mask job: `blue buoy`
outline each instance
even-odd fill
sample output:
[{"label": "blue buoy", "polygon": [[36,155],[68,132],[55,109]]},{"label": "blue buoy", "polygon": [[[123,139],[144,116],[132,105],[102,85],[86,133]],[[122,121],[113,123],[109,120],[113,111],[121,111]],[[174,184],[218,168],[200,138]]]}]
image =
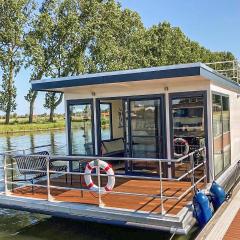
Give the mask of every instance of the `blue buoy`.
[{"label": "blue buoy", "polygon": [[210,187],[210,192],[212,200],[212,203],[215,211],[220,207],[225,200],[226,198],[226,193],[224,189],[218,184],[214,181],[212,184],[211,189]]},{"label": "blue buoy", "polygon": [[194,208],[195,216],[197,220],[199,225],[201,228],[205,226],[210,219],[211,219],[213,214],[212,209],[210,205],[210,202],[208,198],[203,192],[199,191],[198,191],[193,198],[193,202]]}]

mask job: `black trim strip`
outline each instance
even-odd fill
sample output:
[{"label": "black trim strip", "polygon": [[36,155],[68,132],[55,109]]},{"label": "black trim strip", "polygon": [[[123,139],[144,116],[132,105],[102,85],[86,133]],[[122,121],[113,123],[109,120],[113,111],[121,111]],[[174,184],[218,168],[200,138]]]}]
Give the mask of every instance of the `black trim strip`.
[{"label": "black trim strip", "polygon": [[200,75],[200,66],[196,67],[193,67],[173,69],[160,70],[150,71],[148,72],[120,73],[117,75],[94,76],[91,77],[81,78],[81,76],[75,78],[55,81],[54,80],[50,80],[46,82],[37,83],[33,81],[32,84],[32,89],[36,91],[43,90],[54,89],[68,87],[84,86],[91,85],[102,84],[113,83],[124,82],[135,81],[148,80],[157,79],[170,78],[183,77]]}]

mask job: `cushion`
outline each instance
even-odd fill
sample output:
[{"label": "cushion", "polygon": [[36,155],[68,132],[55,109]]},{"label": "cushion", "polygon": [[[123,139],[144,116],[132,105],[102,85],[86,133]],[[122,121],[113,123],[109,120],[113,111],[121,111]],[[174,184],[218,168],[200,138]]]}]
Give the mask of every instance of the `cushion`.
[{"label": "cushion", "polygon": [[117,138],[119,139],[114,139],[106,141],[103,141],[104,148],[106,152],[106,153],[110,153],[115,152],[124,151],[124,142],[122,138]]}]

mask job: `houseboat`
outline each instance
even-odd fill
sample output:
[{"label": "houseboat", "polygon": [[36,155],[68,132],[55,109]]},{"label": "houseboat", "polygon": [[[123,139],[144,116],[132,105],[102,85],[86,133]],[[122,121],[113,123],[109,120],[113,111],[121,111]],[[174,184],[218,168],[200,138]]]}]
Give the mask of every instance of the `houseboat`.
[{"label": "houseboat", "polygon": [[5,175],[4,182],[5,190],[0,197],[0,206],[4,207],[48,214],[56,216],[130,226],[168,231],[186,235],[195,223],[192,206],[192,196],[197,189],[207,189],[214,180],[225,187],[240,158],[240,86],[233,78],[202,63],[194,63],[110,72],[32,81],[32,90],[64,93],[67,145],[67,152],[65,156],[54,155],[38,148],[31,155],[27,149],[5,153],[4,171]]}]

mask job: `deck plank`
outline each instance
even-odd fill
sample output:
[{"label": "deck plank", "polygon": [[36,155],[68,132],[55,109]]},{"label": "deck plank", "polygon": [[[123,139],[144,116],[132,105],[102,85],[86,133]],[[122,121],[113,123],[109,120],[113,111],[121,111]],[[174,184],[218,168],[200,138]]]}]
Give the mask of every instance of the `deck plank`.
[{"label": "deck plank", "polygon": [[[106,207],[125,209],[128,209],[137,212],[143,211],[149,213],[161,213],[161,200],[158,198],[142,196],[136,196],[113,194],[106,194],[102,195],[102,201]],[[77,189],[67,190],[51,188],[51,194],[56,201],[60,201],[76,203],[89,204],[97,205],[99,201],[97,193],[82,191],[79,190],[80,184],[80,177],[74,176],[72,185],[69,183],[65,184],[65,178],[63,177],[51,180],[51,185],[58,186],[66,186],[75,188]],[[117,180],[114,191],[121,192],[141,193],[148,194],[160,195],[160,185],[159,180],[134,180],[136,179],[128,180],[123,179]],[[190,182],[176,182],[164,181],[163,186],[164,196],[179,196],[190,186]],[[24,186],[14,190],[13,194],[18,196],[31,197],[41,199],[47,199],[47,189],[44,187],[34,187],[34,192],[31,191],[31,187]],[[164,201],[164,209],[169,214],[176,214],[192,200],[192,194],[191,192],[180,201],[169,199]],[[43,185],[46,185],[46,182],[42,182]],[[84,182],[82,179],[82,184],[84,187]],[[203,187],[202,183],[198,186]],[[104,185],[104,180],[102,182]]]}]

